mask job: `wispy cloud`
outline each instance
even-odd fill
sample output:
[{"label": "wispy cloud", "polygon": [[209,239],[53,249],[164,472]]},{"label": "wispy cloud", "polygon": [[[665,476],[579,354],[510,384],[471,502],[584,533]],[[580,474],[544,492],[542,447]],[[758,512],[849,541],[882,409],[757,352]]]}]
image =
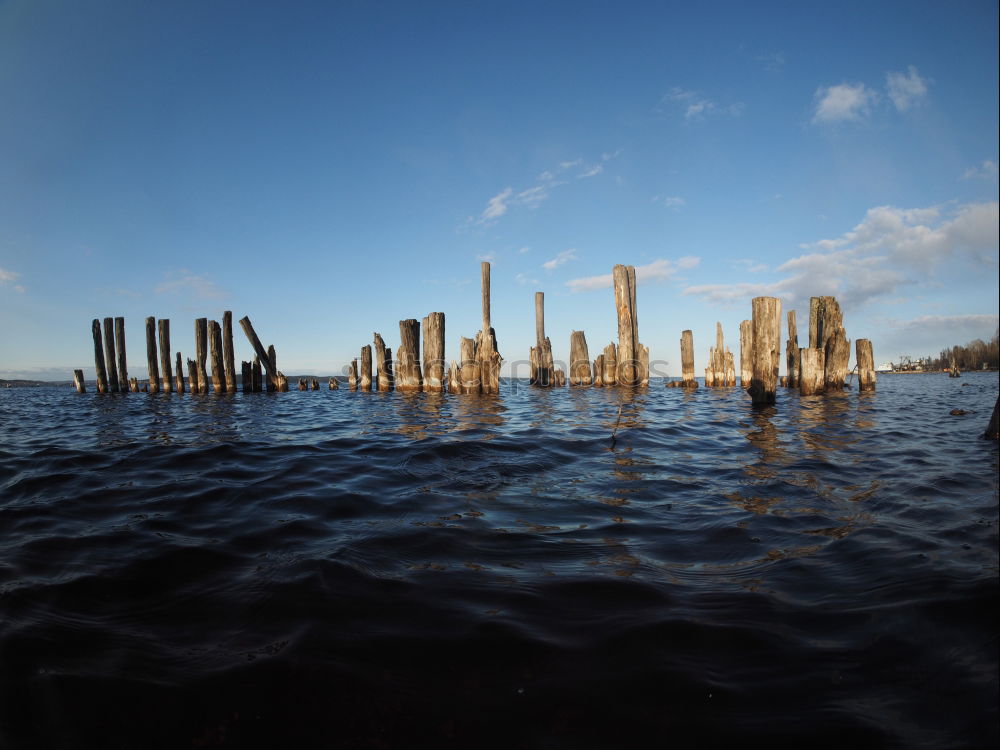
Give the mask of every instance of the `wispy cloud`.
[{"label": "wispy cloud", "polygon": [[529,285],[536,286],[540,284],[539,280],[535,278],[530,277],[526,274],[522,273],[517,273],[515,279],[519,285]]},{"label": "wispy cloud", "polygon": [[785,57],[782,52],[769,52],[758,55],[755,59],[763,64],[764,69],[771,72],[779,71],[783,69],[786,63]]},{"label": "wispy cloud", "polygon": [[658,196],[653,197],[652,202],[661,204],[676,211],[677,210],[686,205],[686,200],[679,196]]},{"label": "wispy cloud", "polygon": [[600,163],[589,168],[582,173],[577,175],[577,179],[583,179],[593,177],[598,175],[602,173],[604,168]]},{"label": "wispy cloud", "polygon": [[811,295],[836,295],[846,307],[857,308],[877,298],[887,298],[906,286],[933,282],[935,269],[945,262],[965,258],[982,272],[995,273],[998,262],[998,202],[963,205],[946,214],[941,208],[903,209],[887,206],[872,208],[854,229],[840,236],[800,246],[806,253],[789,259],[775,269],[784,278],[768,283],[713,284],[688,287],[682,293],[722,304],[741,302],[753,296],[778,296],[794,307],[806,303]]},{"label": "wispy cloud", "polygon": [[228,297],[227,293],[214,282],[202,276],[194,274],[187,270],[183,269],[176,272],[168,272],[166,280],[157,285],[154,290],[157,294],[188,295],[198,300],[220,300]]},{"label": "wispy cloud", "polygon": [[878,100],[877,92],[869,88],[862,83],[852,84],[845,83],[833,86],[819,88],[815,93],[815,110],[812,120],[813,124],[830,124],[839,122],[850,121],[858,122],[867,117],[873,104]]},{"label": "wispy cloud", "polygon": [[531,248],[528,246],[524,246],[518,249],[519,254],[524,254],[530,252]]},{"label": "wispy cloud", "polygon": [[998,178],[998,168],[997,163],[991,160],[984,160],[981,165],[968,168],[963,175],[962,179],[983,179],[996,181]]},{"label": "wispy cloud", "polygon": [[22,285],[13,283],[20,277],[20,274],[0,267],[0,286],[7,287],[7,286],[17,293],[23,293],[27,290]]},{"label": "wispy cloud", "polygon": [[744,109],[744,104],[740,102],[727,105],[721,105],[697,92],[685,90],[679,87],[674,87],[662,98],[666,102],[671,102],[684,110],[684,119],[690,121],[702,120],[711,115],[724,115],[734,117],[740,116]]},{"label": "wispy cloud", "polygon": [[477,254],[477,259],[481,262],[495,262],[496,258],[496,253],[491,251],[486,253]]},{"label": "wispy cloud", "polygon": [[889,323],[899,330],[927,331],[929,329],[935,329],[939,331],[949,331],[958,328],[979,328],[988,332],[995,329],[1000,321],[1000,316],[988,314],[970,314],[945,316],[935,315],[925,315],[906,321],[893,320]]},{"label": "wispy cloud", "polygon": [[914,65],[909,65],[907,73],[895,72],[887,72],[886,77],[886,87],[888,96],[898,111],[903,112],[920,103],[926,98],[928,91],[927,81],[921,77]]},{"label": "wispy cloud", "polygon": [[[662,282],[675,276],[679,271],[696,267],[700,262],[700,258],[692,256],[685,256],[676,260],[658,259],[642,266],[636,266],[636,282]],[[574,293],[578,292],[609,288],[613,287],[613,275],[610,273],[601,275],[570,280],[566,284]]]},{"label": "wispy cloud", "polygon": [[541,264],[543,268],[550,271],[573,260],[578,260],[575,248],[571,248],[557,254],[555,257]]},{"label": "wispy cloud", "polygon": [[480,216],[481,221],[488,221],[498,218],[506,213],[508,209],[508,201],[513,192],[513,188],[507,187],[498,194],[488,200],[486,208],[483,211]]},{"label": "wispy cloud", "polygon": [[758,273],[769,270],[769,266],[751,259],[739,259],[734,262],[735,266],[741,270],[748,273]]}]

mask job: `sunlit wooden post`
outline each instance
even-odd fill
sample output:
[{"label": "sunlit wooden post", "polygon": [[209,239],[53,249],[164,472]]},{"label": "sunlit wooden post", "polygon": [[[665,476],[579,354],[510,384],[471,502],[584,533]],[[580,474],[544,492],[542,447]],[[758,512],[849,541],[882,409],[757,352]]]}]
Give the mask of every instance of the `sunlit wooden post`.
[{"label": "sunlit wooden post", "polygon": [[872,345],[870,339],[857,339],[855,343],[856,351],[856,359],[859,381],[859,391],[871,391],[875,390],[877,379],[875,369]]},{"label": "sunlit wooden post", "polygon": [[[618,321],[618,345],[616,363],[616,383],[620,385],[636,385],[640,380],[637,370],[637,359],[638,345],[636,300],[635,285],[635,267],[618,264],[613,267],[613,278],[615,302]],[[607,365],[608,359],[606,350],[605,355]]]},{"label": "sunlit wooden post", "polygon": [[[502,359],[497,350],[496,336],[491,324],[490,299],[490,263],[483,261],[481,265],[482,303],[482,329],[477,335],[474,345],[473,357],[477,360],[480,384],[478,389],[485,393],[499,393],[499,372]],[[464,362],[463,356],[463,392],[465,391]]]},{"label": "sunlit wooden post", "polygon": [[108,388],[110,392],[120,392],[118,373],[115,366],[115,347],[113,321],[112,317],[106,317],[103,322],[104,324],[104,342],[106,369],[108,376]]},{"label": "sunlit wooden post", "polygon": [[197,367],[197,371],[198,393],[207,393],[209,389],[207,365],[208,347],[208,322],[207,318],[199,318],[195,320],[195,359]]},{"label": "sunlit wooden post", "polygon": [[395,374],[395,382],[396,390],[407,392],[420,391],[423,387],[423,380],[419,358],[420,336],[420,323],[415,319],[399,320],[400,344],[396,352],[397,364]]},{"label": "sunlit wooden post", "polygon": [[692,330],[683,330],[680,342],[681,356],[682,382],[683,387],[688,388],[697,388],[698,384],[696,379],[695,372],[693,334]]},{"label": "sunlit wooden post", "polygon": [[570,363],[569,382],[570,386],[589,386],[592,382],[591,364],[585,335],[584,331],[572,331],[570,341]]},{"label": "sunlit wooden post", "polygon": [[431,312],[423,320],[423,387],[426,392],[441,392],[445,390],[444,370],[445,366],[445,317],[443,312]]},{"label": "sunlit wooden post", "polygon": [[232,315],[232,311],[224,311],[222,325],[222,341],[223,357],[225,377],[225,388],[227,392],[235,393],[237,389],[235,370],[235,358],[233,340]]},{"label": "sunlit wooden post", "polygon": [[781,324],[781,301],[776,297],[757,297],[752,300],[752,329],[753,343],[751,367],[752,371],[749,392],[754,405],[775,404],[780,356]]},{"label": "sunlit wooden post", "polygon": [[77,393],[85,393],[86,391],[85,383],[84,378],[83,371],[79,369],[74,369],[74,383]]},{"label": "sunlit wooden post", "polygon": [[185,393],[185,388],[181,352],[176,352],[176,361],[175,390],[179,393]]},{"label": "sunlit wooden post", "polygon": [[827,392],[838,392],[843,390],[847,375],[850,355],[850,345],[842,326],[833,330],[827,339],[824,354],[825,378],[825,388]]},{"label": "sunlit wooden post", "polygon": [[366,345],[361,348],[361,360],[359,384],[360,391],[372,391],[372,349],[371,345]]},{"label": "sunlit wooden post", "polygon": [[812,348],[800,348],[799,361],[800,365],[799,378],[799,389],[802,396],[815,395],[824,391],[824,354],[823,350]]},{"label": "sunlit wooden post", "polygon": [[740,384],[743,389],[748,389],[752,377],[752,322],[749,320],[743,320],[740,324]]},{"label": "sunlit wooden post", "polygon": [[124,317],[117,317],[114,319],[115,339],[115,343],[118,365],[118,372],[119,386],[123,392],[129,390],[129,378],[127,368]]},{"label": "sunlit wooden post", "polygon": [[790,309],[787,313],[787,323],[788,333],[786,345],[786,355],[787,387],[792,388],[798,388],[800,364],[799,358],[800,350],[798,343],[796,317],[796,311]]},{"label": "sunlit wooden post", "polygon": [[394,379],[391,350],[385,346],[384,340],[379,333],[374,332],[374,345],[375,363],[377,367],[377,390],[381,392],[391,391],[394,386]]},{"label": "sunlit wooden post", "polygon": [[159,344],[162,385],[163,391],[170,393],[173,389],[173,382],[171,364],[169,319],[161,319],[157,321],[159,337]]}]

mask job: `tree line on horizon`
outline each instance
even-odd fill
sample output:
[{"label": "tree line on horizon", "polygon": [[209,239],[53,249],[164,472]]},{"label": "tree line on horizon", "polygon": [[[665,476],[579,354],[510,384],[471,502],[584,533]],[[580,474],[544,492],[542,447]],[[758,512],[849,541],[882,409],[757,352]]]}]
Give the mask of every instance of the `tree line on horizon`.
[{"label": "tree line on horizon", "polygon": [[932,366],[936,369],[942,369],[950,368],[953,359],[958,369],[968,371],[984,369],[1000,369],[1000,329],[998,329],[988,343],[980,339],[976,339],[964,345],[959,345],[948,348],[942,350],[938,359],[932,361]]}]

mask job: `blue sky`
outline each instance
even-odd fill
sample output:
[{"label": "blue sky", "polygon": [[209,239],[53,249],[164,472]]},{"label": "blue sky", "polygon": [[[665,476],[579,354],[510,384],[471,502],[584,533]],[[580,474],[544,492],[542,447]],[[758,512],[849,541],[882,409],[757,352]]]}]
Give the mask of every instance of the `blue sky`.
[{"label": "blue sky", "polygon": [[[546,294],[546,326],[557,360],[568,355],[570,331],[585,330],[592,357],[617,334],[609,272],[615,262],[637,266],[640,337],[669,374],[679,374],[679,334],[692,328],[700,372],[719,320],[736,354],[739,326],[756,294],[779,295],[804,325],[810,295],[835,294],[843,305],[848,338],[872,338],[877,361],[936,354],[946,346],[992,336],[998,325],[998,55],[996,2],[757,3],[575,2],[556,3],[398,2],[275,3],[0,0],[0,377],[68,378],[73,367],[93,372],[90,319],[125,315],[132,375],[144,376],[144,317],[170,318],[173,348],[192,356],[194,318],[249,315],[287,374],[337,373],[378,330],[395,349],[399,320],[445,311],[448,358],[479,328],[479,262],[492,261],[493,324],[506,362],[524,360],[534,339],[533,293]],[[237,329],[237,357],[250,358],[250,348]]]}]

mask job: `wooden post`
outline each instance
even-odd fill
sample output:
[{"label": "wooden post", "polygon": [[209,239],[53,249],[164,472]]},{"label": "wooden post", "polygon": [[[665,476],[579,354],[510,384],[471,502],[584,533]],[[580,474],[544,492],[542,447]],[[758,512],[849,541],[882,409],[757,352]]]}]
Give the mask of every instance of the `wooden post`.
[{"label": "wooden post", "polygon": [[178,350],[176,354],[176,364],[175,387],[176,392],[181,393],[185,393],[185,388],[181,354]]},{"label": "wooden post", "polygon": [[375,362],[377,366],[377,387],[378,391],[391,391],[394,386],[394,381],[391,352],[385,345],[384,341],[379,333],[374,332],[374,344]]},{"label": "wooden post", "polygon": [[734,387],[736,384],[736,376],[733,354],[727,349],[725,353],[724,362],[724,377],[725,385],[729,387]]},{"label": "wooden post", "polygon": [[108,388],[110,392],[116,393],[120,391],[118,374],[115,365],[115,349],[113,319],[107,316],[103,321],[104,325],[104,339],[106,370],[108,375]]},{"label": "wooden post", "polygon": [[423,319],[423,366],[424,376],[423,380],[424,390],[430,392],[441,392],[445,390],[444,370],[445,366],[445,318],[443,312],[433,312]]},{"label": "wooden post", "polygon": [[605,369],[604,362],[604,355],[600,354],[594,361],[593,366],[593,385],[597,387],[604,387],[604,373]]},{"label": "wooden post", "polygon": [[239,322],[252,346],[260,361],[268,372],[269,383],[276,375],[276,369],[275,364],[270,361],[268,354],[261,343],[254,330],[251,322],[248,316],[244,316]]},{"label": "wooden post", "polygon": [[838,327],[832,331],[826,342],[824,363],[825,367],[824,379],[826,392],[837,392],[843,390],[847,375],[850,355],[850,346],[843,327]]},{"label": "wooden post", "polygon": [[461,367],[457,364],[455,360],[452,360],[448,372],[448,391],[453,394],[459,394],[462,392]]},{"label": "wooden post", "polygon": [[289,388],[286,376],[282,372],[278,371],[275,378],[275,390],[278,392],[288,392]]},{"label": "wooden post", "polygon": [[331,376],[329,379],[329,390],[339,390],[339,383],[336,378]]},{"label": "wooden post", "polygon": [[545,336],[544,325],[544,292],[535,292],[536,341],[536,345],[530,349],[529,356],[531,363],[531,383],[536,386],[547,387],[554,385],[554,367],[551,349],[551,341]]},{"label": "wooden post", "polygon": [[307,382],[304,378],[299,378],[298,383],[298,391],[306,391],[308,388]]},{"label": "wooden post", "polygon": [[786,357],[787,387],[794,388],[798,387],[799,369],[799,353],[800,349],[798,343],[796,317],[796,312],[790,309],[787,313],[787,318],[788,336],[786,344]]},{"label": "wooden post", "polygon": [[690,330],[684,330],[680,341],[682,373],[682,382],[684,387],[689,388],[697,387],[697,383],[695,375],[694,353],[693,340],[693,332]]},{"label": "wooden post", "polygon": [[618,362],[618,352],[617,347],[613,342],[605,347],[603,354],[603,382],[605,386],[612,386],[617,384]]},{"label": "wooden post", "polygon": [[263,375],[261,362],[259,356],[255,356],[251,366],[252,384],[252,392],[263,392],[264,385],[263,382]]},{"label": "wooden post", "polygon": [[776,297],[757,297],[752,299],[752,331],[753,343],[749,392],[754,405],[775,404],[780,356],[781,324],[781,301]]},{"label": "wooden post", "polygon": [[491,326],[490,309],[490,263],[483,261],[481,266],[483,327],[474,341],[474,356],[478,363],[480,390],[486,393],[499,393],[499,372],[502,359],[498,353],[495,332]]},{"label": "wooden post", "polygon": [[372,391],[372,349],[371,345],[366,345],[361,348],[361,361],[359,385],[361,391]]},{"label": "wooden post", "polygon": [[154,394],[159,392],[160,386],[160,380],[157,359],[157,351],[156,324],[155,317],[146,317],[146,324],[147,356],[147,361],[149,373],[149,393]]},{"label": "wooden post", "polygon": [[618,385],[636,385],[639,381],[637,362],[638,343],[637,326],[637,318],[635,306],[635,267],[618,264],[613,267],[613,277],[615,301],[618,323],[618,341],[616,380]]},{"label": "wooden post", "polygon": [[553,375],[553,386],[560,388],[565,387],[566,383],[566,377],[564,372],[560,369],[554,366],[552,371]]},{"label": "wooden post", "polygon": [[225,389],[225,378],[223,361],[222,346],[221,328],[218,322],[212,320],[208,322],[208,333],[212,371],[211,377],[213,389],[216,394],[222,393]]},{"label": "wooden post", "polygon": [[423,379],[420,366],[419,354],[420,348],[420,325],[416,319],[399,320],[400,344],[397,350],[396,387],[397,391],[420,391],[423,387]]},{"label": "wooden post", "polygon": [[799,373],[799,389],[802,396],[815,395],[824,391],[824,354],[823,350],[811,348],[801,348],[799,355],[800,368]]},{"label": "wooden post", "polygon": [[278,378],[278,370],[276,360],[276,351],[274,345],[269,345],[267,351],[267,363],[269,363],[269,368],[268,372],[270,373],[267,377],[267,391],[272,392],[280,392],[280,384]]},{"label": "wooden post", "polygon": [[981,437],[990,440],[1000,440],[1000,397],[998,397],[993,410],[992,415],[986,430]]},{"label": "wooden post", "polygon": [[572,331],[570,341],[570,356],[569,379],[570,386],[588,386],[592,384],[591,365],[584,331]]},{"label": "wooden post", "polygon": [[311,390],[315,391],[319,390],[319,383],[317,379],[316,378],[312,378],[311,383]]},{"label": "wooden post", "polygon": [[85,393],[86,391],[84,378],[83,371],[77,368],[74,372],[74,383],[77,393]]},{"label": "wooden post", "polygon": [[241,361],[241,373],[242,389],[243,393],[247,393],[252,392],[253,384],[253,380],[251,367],[251,363],[246,361]]},{"label": "wooden post", "polygon": [[460,376],[460,393],[478,393],[482,391],[481,363],[476,357],[476,343],[472,338],[460,337],[460,348],[461,367]]},{"label": "wooden post", "polygon": [[856,339],[856,361],[859,379],[859,391],[871,391],[875,390],[877,378],[876,375],[871,341],[867,339]]},{"label": "wooden post", "polygon": [[351,391],[358,391],[358,361],[356,357],[351,363],[348,378],[348,384]]},{"label": "wooden post", "polygon": [[199,318],[195,320],[195,360],[197,365],[198,383],[198,393],[207,393],[209,389],[207,367],[206,367],[208,344],[208,323],[207,318]]},{"label": "wooden post", "polygon": [[139,392],[139,386],[138,381],[136,377],[131,377],[129,381],[129,391],[135,393]]},{"label": "wooden post", "polygon": [[740,359],[741,365],[740,384],[743,389],[748,389],[752,378],[752,322],[749,320],[743,320],[740,324]]},{"label": "wooden post", "polygon": [[116,354],[117,352],[119,387],[124,392],[128,390],[129,378],[127,370],[124,317],[116,317],[114,321]]},{"label": "wooden post", "polygon": [[222,325],[222,343],[225,378],[225,388],[227,392],[235,393],[237,389],[236,382],[232,324],[232,311],[224,311]]},{"label": "wooden post", "polygon": [[171,368],[169,321],[168,319],[161,319],[157,322],[159,337],[159,341],[160,359],[163,388],[164,392],[171,392],[173,389],[173,380]]}]

